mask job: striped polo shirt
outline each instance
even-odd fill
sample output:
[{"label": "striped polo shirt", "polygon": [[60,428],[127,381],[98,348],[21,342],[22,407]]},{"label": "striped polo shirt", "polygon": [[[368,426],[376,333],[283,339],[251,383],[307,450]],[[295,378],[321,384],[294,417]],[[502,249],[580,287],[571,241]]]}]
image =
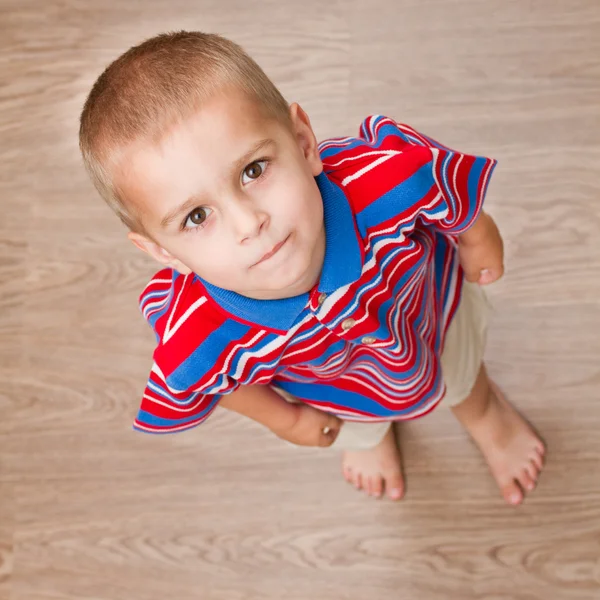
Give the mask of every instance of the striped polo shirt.
[{"label": "striped polo shirt", "polygon": [[225,395],[248,383],[277,385],[308,404],[346,420],[362,421],[403,420],[421,416],[434,409],[445,393],[439,362],[445,334],[460,300],[463,277],[457,253],[457,235],[469,228],[478,216],[495,160],[456,152],[402,124],[382,116],[370,116],[362,123],[358,137],[329,139],[318,146],[325,170],[315,178],[323,199],[326,242],[324,262],[318,283],[307,294],[278,300],[255,300],[215,286],[193,274],[183,275],[171,269],[159,271],[141,294],[140,309],[158,337],[154,361],[135,424],[136,429],[157,433],[181,431],[204,422]]}]

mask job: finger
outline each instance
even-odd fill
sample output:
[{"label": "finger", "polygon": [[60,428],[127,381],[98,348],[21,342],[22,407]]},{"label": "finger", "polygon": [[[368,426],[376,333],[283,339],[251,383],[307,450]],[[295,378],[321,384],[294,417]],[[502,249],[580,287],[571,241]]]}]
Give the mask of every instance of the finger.
[{"label": "finger", "polygon": [[479,282],[482,272],[478,269],[468,269],[468,270],[463,268],[464,270],[465,277],[468,282],[475,283]]},{"label": "finger", "polygon": [[327,428],[322,431],[319,440],[319,447],[328,447],[332,445],[338,436],[339,430],[329,429],[331,428]]},{"label": "finger", "polygon": [[342,426],[343,422],[342,420],[338,418],[334,415],[328,415],[328,418],[326,422],[326,427],[327,427],[331,430],[335,431],[339,431]]},{"label": "finger", "polygon": [[326,424],[322,427],[321,432],[321,440],[319,445],[323,447],[327,447],[333,444],[339,433],[342,424],[341,420],[332,415],[327,419]]},{"label": "finger", "polygon": [[496,280],[495,272],[490,269],[483,269],[480,274],[478,281],[479,285],[486,285],[491,283]]},{"label": "finger", "polygon": [[504,273],[504,269],[503,265],[499,265],[493,267],[481,270],[480,275],[478,282],[481,285],[486,285],[494,282],[500,279]]}]

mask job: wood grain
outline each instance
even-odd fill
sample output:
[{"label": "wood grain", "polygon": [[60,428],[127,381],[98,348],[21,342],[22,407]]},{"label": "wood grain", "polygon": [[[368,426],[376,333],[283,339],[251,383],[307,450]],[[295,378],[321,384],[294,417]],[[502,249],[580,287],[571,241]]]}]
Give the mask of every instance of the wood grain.
[{"label": "wood grain", "polygon": [[[191,600],[360,599],[376,597],[433,600],[595,600],[600,597],[600,216],[600,6],[596,0],[511,0],[493,4],[468,0],[316,2],[162,1],[2,0],[0,10],[0,412],[0,600]],[[220,410],[206,425],[182,435],[153,437],[134,433],[130,427],[150,363],[154,337],[137,312],[137,295],[155,267],[127,243],[124,230],[96,196],[83,171],[77,149],[78,114],[90,85],[105,65],[128,46],[159,31],[184,28],[217,31],[242,43],[273,77],[289,100],[298,100],[308,112],[319,137],[354,134],[366,114],[383,113],[412,124],[449,145],[500,159],[487,202],[507,240],[507,277],[489,290],[496,307],[487,358],[493,375],[549,443],[548,464],[535,493],[518,511],[504,506],[480,456],[448,412],[440,411],[400,429],[408,483],[408,497],[400,504],[367,500],[343,484],[336,453],[289,447],[243,419]]]}]

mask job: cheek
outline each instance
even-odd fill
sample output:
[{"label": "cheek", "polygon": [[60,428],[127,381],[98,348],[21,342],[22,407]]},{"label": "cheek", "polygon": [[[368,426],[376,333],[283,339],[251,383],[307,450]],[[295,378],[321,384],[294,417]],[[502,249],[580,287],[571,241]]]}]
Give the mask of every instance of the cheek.
[{"label": "cheek", "polygon": [[297,173],[295,178],[291,178],[281,189],[280,195],[285,201],[279,203],[282,210],[292,219],[297,219],[303,222],[318,217],[320,212],[322,212],[322,203],[320,193],[313,178],[307,176],[303,173]]},{"label": "cheek", "polygon": [[294,216],[297,221],[312,229],[318,229],[323,218],[323,209],[322,200],[317,186],[312,182],[307,182],[300,188],[294,204]]},{"label": "cheek", "polygon": [[[216,235],[214,239],[198,242],[185,244],[185,248],[181,250],[181,260],[200,277],[215,285],[231,290],[239,282],[240,266],[222,237]],[[188,234],[193,238],[196,234]]]}]

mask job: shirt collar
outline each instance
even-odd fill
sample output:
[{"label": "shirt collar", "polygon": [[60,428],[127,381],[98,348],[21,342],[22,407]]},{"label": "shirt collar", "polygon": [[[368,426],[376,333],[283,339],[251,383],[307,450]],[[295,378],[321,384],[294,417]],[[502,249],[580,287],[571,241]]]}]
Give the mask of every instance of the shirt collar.
[{"label": "shirt collar", "polygon": [[[362,245],[351,207],[342,189],[323,172],[315,178],[323,201],[326,244],[324,261],[318,286],[311,293],[330,293],[357,280],[361,275],[364,255]],[[202,283],[213,300],[233,317],[261,327],[283,331],[289,330],[300,314],[308,305],[310,298],[309,293],[277,300],[256,300],[215,286],[196,276]]]}]

